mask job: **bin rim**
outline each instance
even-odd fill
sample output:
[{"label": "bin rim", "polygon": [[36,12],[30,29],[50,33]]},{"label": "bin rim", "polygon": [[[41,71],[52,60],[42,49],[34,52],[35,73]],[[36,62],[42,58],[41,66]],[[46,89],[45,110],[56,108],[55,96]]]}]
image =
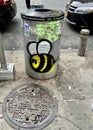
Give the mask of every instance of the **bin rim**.
[{"label": "bin rim", "polygon": [[[22,13],[21,14],[22,19],[24,19],[34,21],[53,21],[60,20],[64,18],[64,12],[60,10],[46,9],[30,9]],[[32,14],[28,15],[30,11],[30,13]]]}]

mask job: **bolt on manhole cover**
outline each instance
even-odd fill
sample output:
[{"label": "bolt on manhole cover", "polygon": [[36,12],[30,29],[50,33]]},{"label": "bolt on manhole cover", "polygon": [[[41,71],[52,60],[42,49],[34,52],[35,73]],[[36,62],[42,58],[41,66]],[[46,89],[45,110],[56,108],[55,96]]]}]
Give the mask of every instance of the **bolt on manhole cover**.
[{"label": "bolt on manhole cover", "polygon": [[57,111],[58,105],[57,101],[53,93],[52,93],[47,89],[43,86],[35,84],[30,84],[26,85],[20,86],[15,89],[9,93],[9,94],[5,99],[4,103],[3,104],[3,114],[5,119],[9,124],[9,125],[18,130],[40,130],[48,125],[54,118]]}]

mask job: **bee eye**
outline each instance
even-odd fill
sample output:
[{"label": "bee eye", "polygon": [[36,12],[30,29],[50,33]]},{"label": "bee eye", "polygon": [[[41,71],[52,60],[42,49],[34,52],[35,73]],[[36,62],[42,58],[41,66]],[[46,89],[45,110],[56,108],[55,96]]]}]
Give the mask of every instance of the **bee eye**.
[{"label": "bee eye", "polygon": [[33,59],[32,62],[33,63],[37,64],[37,60]]}]

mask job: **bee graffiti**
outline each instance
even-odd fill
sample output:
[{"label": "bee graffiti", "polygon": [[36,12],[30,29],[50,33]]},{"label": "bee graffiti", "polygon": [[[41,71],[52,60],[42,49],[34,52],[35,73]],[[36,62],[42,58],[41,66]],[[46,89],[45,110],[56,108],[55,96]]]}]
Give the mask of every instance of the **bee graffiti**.
[{"label": "bee graffiti", "polygon": [[56,62],[53,57],[50,53],[52,48],[52,45],[50,41],[48,40],[43,39],[38,42],[36,42],[32,41],[27,44],[27,50],[30,56],[30,57],[29,61],[32,69],[37,72],[41,73],[45,73],[49,72],[53,70],[54,64]]}]

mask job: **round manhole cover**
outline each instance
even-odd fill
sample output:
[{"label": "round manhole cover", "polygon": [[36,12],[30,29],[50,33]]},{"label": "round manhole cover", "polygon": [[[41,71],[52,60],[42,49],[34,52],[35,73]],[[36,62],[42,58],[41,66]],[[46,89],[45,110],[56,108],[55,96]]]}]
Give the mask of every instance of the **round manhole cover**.
[{"label": "round manhole cover", "polygon": [[9,93],[9,94],[5,99],[3,106],[3,114],[6,121],[14,128],[20,130],[40,130],[48,125],[54,118],[57,111],[57,107],[58,107],[57,101],[54,95],[48,90],[43,86],[34,84],[30,84],[26,85],[20,86],[15,89]]}]

